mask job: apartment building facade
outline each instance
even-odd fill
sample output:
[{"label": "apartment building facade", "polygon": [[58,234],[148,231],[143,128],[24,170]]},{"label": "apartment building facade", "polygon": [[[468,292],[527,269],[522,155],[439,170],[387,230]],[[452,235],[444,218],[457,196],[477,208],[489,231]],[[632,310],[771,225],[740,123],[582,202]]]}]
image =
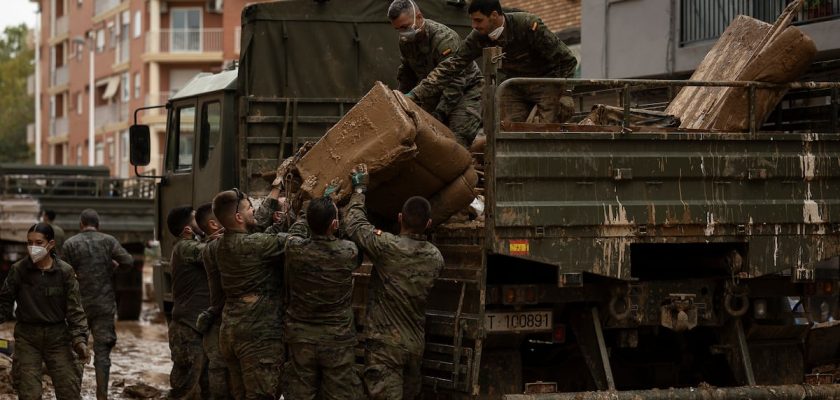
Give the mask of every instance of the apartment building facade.
[{"label": "apartment building facade", "polygon": [[[238,58],[241,9],[246,5],[246,0],[31,0],[40,4],[40,93],[36,96],[41,105],[41,127],[42,163],[58,165],[107,165],[115,176],[127,177],[134,173],[129,165],[128,129],[133,120],[133,111],[140,107],[161,104],[199,72],[218,72]],[[151,110],[139,113],[139,121],[150,125],[152,132],[152,162],[148,169],[160,169],[164,143],[165,110]],[[93,112],[94,142],[88,141],[91,112]],[[91,65],[93,69],[93,85],[90,78]],[[92,145],[93,157],[88,156]]]},{"label": "apartment building facade", "polygon": [[[772,23],[791,0],[588,0],[582,3],[582,41],[585,45],[582,51],[582,77],[589,78],[681,77],[689,75],[699,64],[731,21],[738,15],[746,15]],[[840,0],[808,0],[793,22],[816,42],[819,60],[840,59]]]}]

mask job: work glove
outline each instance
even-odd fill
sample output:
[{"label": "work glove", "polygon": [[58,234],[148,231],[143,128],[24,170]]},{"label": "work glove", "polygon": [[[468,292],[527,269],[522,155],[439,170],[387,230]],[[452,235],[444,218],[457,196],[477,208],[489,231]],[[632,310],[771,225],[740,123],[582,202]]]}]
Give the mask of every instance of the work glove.
[{"label": "work glove", "polygon": [[369,179],[368,170],[366,164],[361,163],[357,165],[351,172],[351,181],[353,189],[357,193],[362,193],[366,192],[369,183]]},{"label": "work glove", "polygon": [[79,360],[81,360],[85,364],[91,363],[90,362],[91,357],[85,342],[79,341],[73,345],[73,349],[77,356]]},{"label": "work glove", "polygon": [[323,197],[327,198],[328,197],[333,197],[333,195],[337,193],[340,189],[340,183],[339,179],[336,178],[331,181],[326,187],[324,192]]},{"label": "work glove", "polygon": [[214,313],[209,310],[205,310],[200,313],[197,317],[196,322],[196,329],[202,333],[206,333],[212,326],[215,322],[216,317]]}]

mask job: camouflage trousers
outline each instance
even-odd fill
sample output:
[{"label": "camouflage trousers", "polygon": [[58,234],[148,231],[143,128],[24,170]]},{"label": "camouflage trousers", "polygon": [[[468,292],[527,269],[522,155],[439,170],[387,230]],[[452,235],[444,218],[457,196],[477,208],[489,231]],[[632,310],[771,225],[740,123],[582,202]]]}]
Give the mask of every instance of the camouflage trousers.
[{"label": "camouflage trousers", "polygon": [[422,390],[422,377],[421,373],[422,355],[416,355],[380,342],[368,340],[366,343],[365,356],[364,383],[371,400],[390,400],[417,399]]},{"label": "camouflage trousers", "polygon": [[568,120],[574,114],[574,102],[563,87],[556,85],[526,84],[510,86],[501,97],[501,121],[506,122],[562,123]]},{"label": "camouflage trousers", "polygon": [[220,350],[230,372],[230,387],[235,398],[249,400],[279,398],[282,391],[280,386],[281,372],[285,357],[285,345],[282,334],[280,301],[262,296],[254,303],[250,304],[228,300],[225,304],[219,336]]},{"label": "camouflage trousers", "polygon": [[[209,399],[214,400],[224,400],[232,398],[232,390],[229,384],[230,379],[227,365],[221,353],[219,343],[220,323],[218,322],[210,327],[203,337],[203,348],[208,360],[208,370],[209,390]],[[242,392],[243,388],[237,388],[236,393]]]},{"label": "camouflage trousers", "polygon": [[116,336],[114,314],[107,314],[96,316],[88,316],[88,324],[91,335],[93,339],[93,362],[97,378],[97,394],[106,394],[108,386],[111,362],[110,358],[110,354],[116,343]]},{"label": "camouflage trousers", "polygon": [[354,344],[340,345],[325,345],[305,343],[289,343],[289,360],[284,369],[285,376],[284,383],[285,388],[284,397],[288,400],[337,400],[341,399],[354,400],[362,397],[362,384],[355,367],[355,357]]},{"label": "camouflage trousers", "polygon": [[43,326],[19,323],[14,328],[15,349],[13,357],[12,373],[13,385],[19,398],[24,400],[35,399],[41,399],[42,391],[42,365],[46,365],[49,375],[52,380],[57,400],[72,399],[82,399],[80,394],[83,369],[83,364],[73,353],[70,334],[65,323]]},{"label": "camouflage trousers", "polygon": [[468,149],[478,133],[482,130],[481,107],[481,94],[482,84],[478,84],[466,89],[459,102],[446,118],[445,122],[460,143]]},{"label": "camouflage trousers", "polygon": [[187,324],[173,320],[169,325],[168,329],[171,358],[173,363],[170,375],[170,384],[171,388],[168,398],[173,399],[195,399],[206,398],[209,391],[209,385],[207,371],[207,359],[202,344],[202,335]]}]

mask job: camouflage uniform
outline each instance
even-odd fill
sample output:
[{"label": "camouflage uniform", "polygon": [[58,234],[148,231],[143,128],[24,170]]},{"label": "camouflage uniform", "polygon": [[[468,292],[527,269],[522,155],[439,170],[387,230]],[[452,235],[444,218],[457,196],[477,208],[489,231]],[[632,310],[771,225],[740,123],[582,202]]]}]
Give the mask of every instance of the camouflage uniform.
[{"label": "camouflage uniform", "polygon": [[173,286],[172,290],[173,300],[172,319],[169,326],[169,337],[171,356],[173,363],[170,379],[171,389],[168,397],[176,399],[206,397],[209,392],[207,370],[207,360],[202,343],[202,335],[195,326],[198,314],[209,306],[209,292],[207,276],[200,257],[201,251],[205,245],[197,240],[191,239],[178,239],[173,248],[171,262]]},{"label": "camouflage uniform", "polygon": [[[451,82],[437,95],[426,98],[419,104],[451,129],[458,139],[465,147],[469,147],[481,127],[481,114],[480,101],[482,86],[482,77],[475,62],[470,62],[453,77]],[[408,92],[432,71],[438,64],[454,55],[459,49],[461,40],[457,33],[449,27],[426,18],[422,32],[415,41],[400,41],[401,63],[398,69],[397,77],[400,92]]]},{"label": "camouflage uniform", "polygon": [[[463,69],[471,62],[482,56],[483,48],[500,46],[504,55],[500,70],[506,78],[528,77],[568,78],[573,76],[577,65],[576,59],[563,42],[543,24],[538,16],[523,12],[504,13],[505,22],[504,29],[500,37],[495,41],[475,31],[471,32],[465,39],[457,54],[438,65],[413,91],[416,98],[421,101],[435,96],[448,87]],[[537,107],[539,122],[552,123],[565,121],[570,117],[574,107],[572,100],[559,85],[519,85],[510,88],[502,99],[502,121],[525,122],[533,106]]]},{"label": "camouflage uniform", "polygon": [[0,323],[10,319],[14,305],[17,301],[16,317],[18,321],[14,330],[15,348],[12,371],[13,384],[20,399],[40,399],[42,387],[42,363],[46,365],[54,386],[57,399],[81,399],[82,364],[76,357],[73,351],[74,344],[87,342],[88,330],[79,292],[79,285],[72,268],[69,264],[54,258],[52,268],[42,272],[27,257],[13,265],[0,293]]},{"label": "camouflage uniform", "polygon": [[60,251],[65,241],[66,235],[64,231],[61,227],[54,223],[49,223],[50,227],[54,230],[55,249],[57,253],[60,257]]},{"label": "camouflage uniform", "polygon": [[281,294],[282,284],[282,250],[285,244],[286,234],[274,235],[260,233],[250,234],[228,230],[218,239],[208,244],[204,259],[208,271],[218,270],[225,299],[219,336],[219,347],[230,371],[231,388],[236,398],[254,399],[275,398],[280,394],[279,382],[285,350],[282,331],[282,321],[284,306]]},{"label": "camouflage uniform", "polygon": [[221,322],[221,316],[225,301],[221,285],[221,277],[214,261],[216,257],[215,252],[216,245],[210,245],[220,237],[215,235],[207,238],[205,247],[201,250],[201,257],[204,263],[208,284],[210,305],[208,310],[214,317],[214,322],[204,334],[202,343],[208,362],[209,399],[220,400],[231,398],[231,393],[243,393],[241,386],[235,388],[231,385],[229,371],[220,350],[219,337]]},{"label": "camouflage uniform", "polygon": [[91,334],[93,338],[94,364],[96,375],[98,396],[106,396],[110,371],[110,353],[116,342],[115,322],[116,304],[112,281],[114,269],[113,260],[122,268],[133,268],[133,258],[114,237],[91,229],[87,229],[70,238],[64,244],[62,250],[63,258],[75,269],[80,288],[81,297]]},{"label": "camouflage uniform", "polygon": [[310,238],[305,220],[301,219],[291,227],[285,249],[287,286],[289,305],[285,318],[286,338],[289,348],[289,361],[286,367],[286,387],[285,398],[289,400],[335,400],[340,399],[355,400],[362,396],[361,382],[355,368],[355,346],[357,342],[352,307],[352,272],[358,265],[358,251],[355,243],[330,236],[314,235]]},{"label": "camouflage uniform", "polygon": [[425,239],[425,235],[395,235],[377,230],[367,220],[364,194],[354,193],[351,198],[345,219],[346,228],[349,236],[360,248],[364,249],[374,266],[371,275],[365,325],[366,341],[364,380],[371,399],[413,399],[420,393],[422,384],[420,370],[424,348],[424,331],[426,298],[443,266],[443,259],[439,250]]}]

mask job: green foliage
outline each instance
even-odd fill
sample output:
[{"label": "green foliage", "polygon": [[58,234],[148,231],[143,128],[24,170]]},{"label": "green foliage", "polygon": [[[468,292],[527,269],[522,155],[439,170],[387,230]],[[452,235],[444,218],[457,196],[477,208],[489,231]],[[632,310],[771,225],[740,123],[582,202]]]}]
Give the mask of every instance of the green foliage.
[{"label": "green foliage", "polygon": [[23,162],[32,161],[32,154],[26,142],[27,124],[34,122],[34,99],[27,94],[27,78],[34,72],[34,48],[30,47],[28,40],[29,30],[24,24],[16,26],[6,27],[0,38],[0,162]]}]

